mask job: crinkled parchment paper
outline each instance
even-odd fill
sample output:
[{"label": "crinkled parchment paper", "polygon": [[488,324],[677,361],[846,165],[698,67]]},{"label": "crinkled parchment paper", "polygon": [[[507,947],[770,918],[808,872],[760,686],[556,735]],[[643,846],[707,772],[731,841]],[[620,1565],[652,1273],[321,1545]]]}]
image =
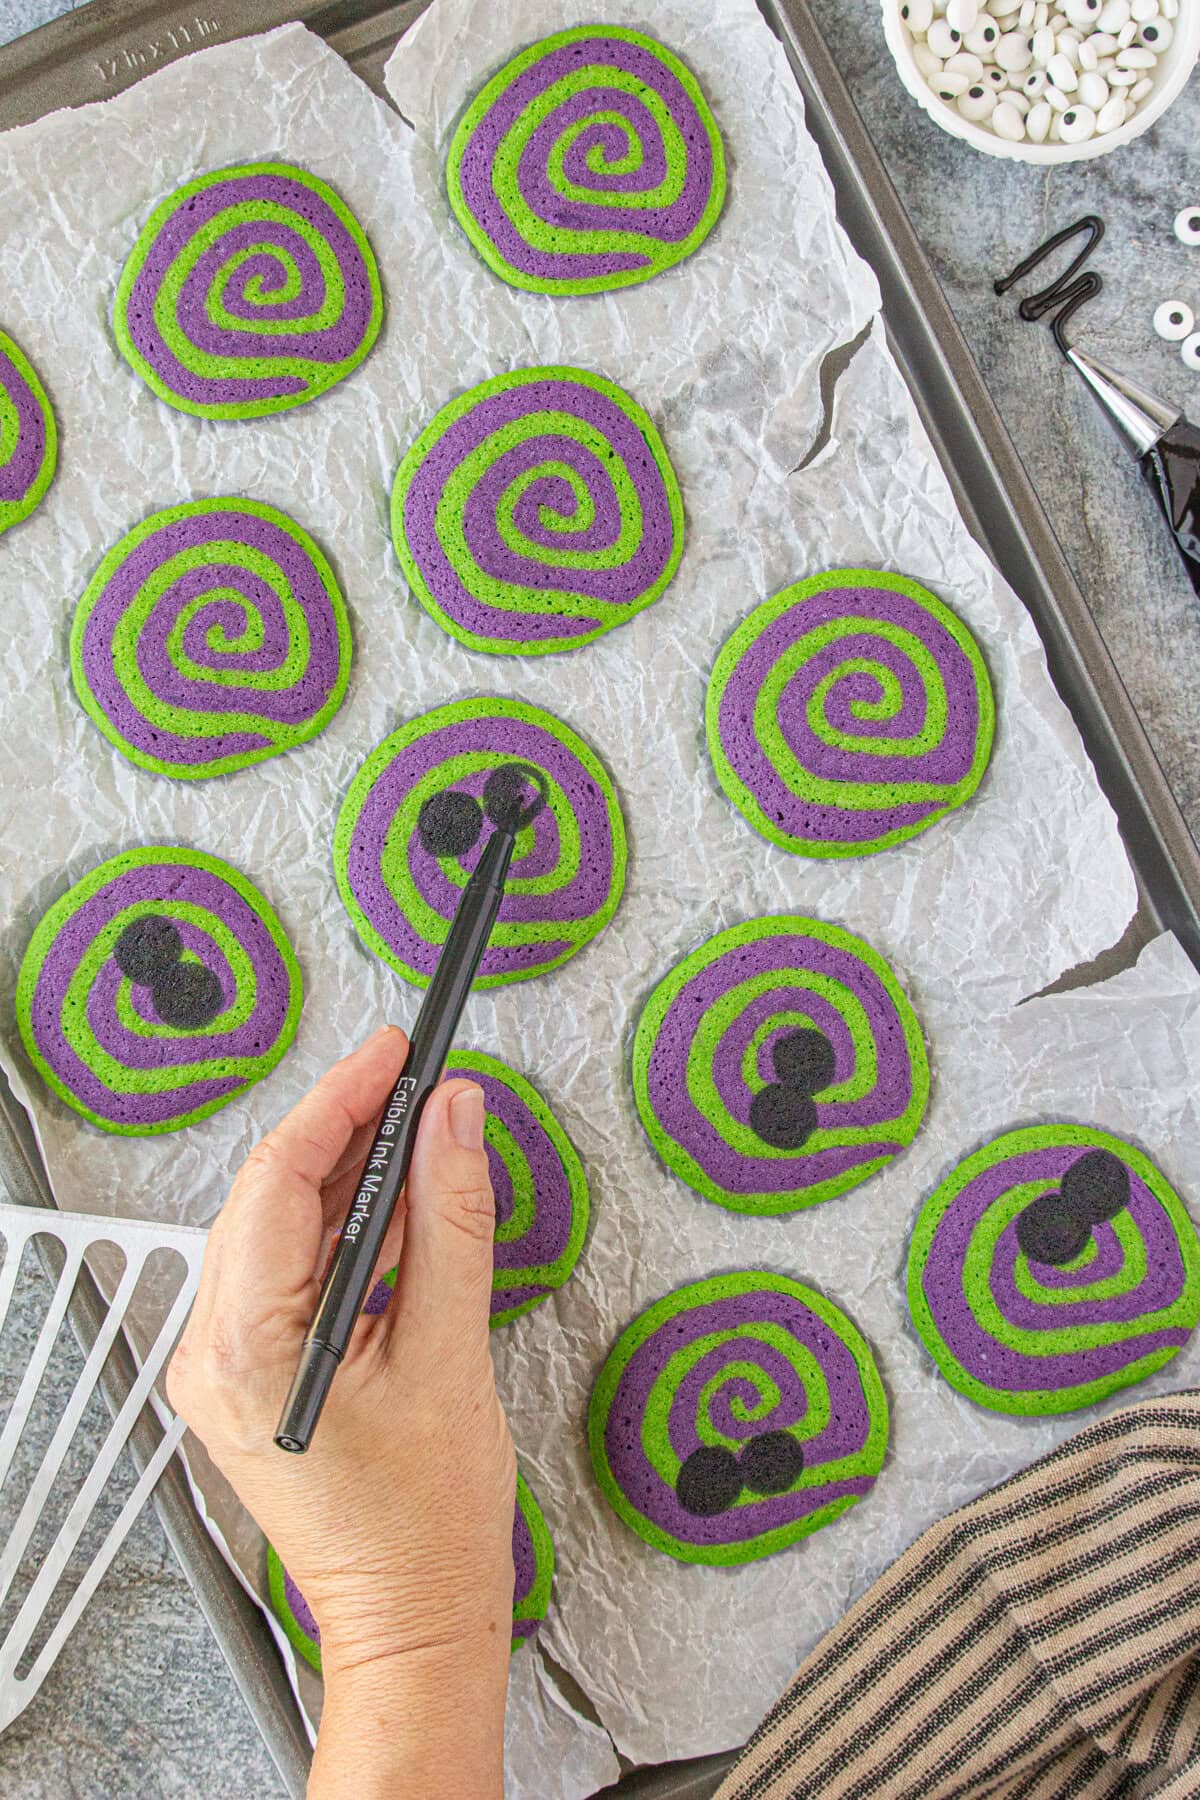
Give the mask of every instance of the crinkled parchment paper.
[{"label": "crinkled parchment paper", "polygon": [[[207,1222],[243,1153],[331,1060],[384,1018],[412,1020],[417,995],[360,948],[336,896],[329,853],[338,801],[366,752],[400,720],[469,691],[512,693],[556,711],[593,743],[614,774],[630,829],[631,869],[623,907],[603,937],[549,978],[472,1000],[462,1041],[502,1054],[542,1087],[585,1156],[595,1225],[580,1271],[561,1295],[493,1340],[520,1455],[556,1534],[561,1577],[545,1649],[582,1684],[622,1752],[645,1761],[731,1744],[752,1725],[801,1652],[919,1525],[1041,1446],[1039,1434],[979,1415],[938,1388],[906,1342],[896,1272],[909,1215],[924,1184],[976,1138],[980,1113],[960,1103],[981,1070],[993,1070],[996,1126],[1045,1108],[999,1080],[994,1044],[1043,1012],[1048,1055],[1078,1000],[1012,1006],[1118,938],[1135,904],[1132,875],[1072,722],[1050,685],[1033,625],[964,529],[881,333],[876,282],[847,245],[783,55],[750,1],[605,0],[604,17],[645,26],[682,50],[711,98],[731,157],[730,201],[719,227],[697,256],[642,288],[573,302],[517,293],[486,271],[451,220],[440,178],[448,129],[470,90],[521,44],[596,11],[579,0],[504,0],[490,8],[437,0],[389,65],[400,120],[301,26],[197,53],[111,100],[0,137],[2,320],[43,373],[61,424],[61,470],[46,504],[0,544],[0,822],[0,1060],[31,1111],[61,1205]],[[612,1338],[634,1310],[674,1284],[735,1263],[762,1261],[826,1285],[876,1342],[897,1406],[896,1450],[872,1499],[801,1550],[737,1572],[677,1567],[634,1540],[602,1506],[586,1467],[581,1430],[588,1386]],[[860,931],[893,961],[924,1021],[938,1067],[935,1106],[915,1150],[862,1191],[789,1221],[739,1220],[699,1201],[655,1163],[637,1125],[626,1073],[628,1036],[647,988],[687,949],[721,925],[778,908],[807,909]],[[446,637],[407,595],[387,537],[387,495],[399,455],[451,393],[510,366],[571,361],[619,380],[657,419],[686,496],[688,544],[677,580],[652,610],[582,652],[529,661],[476,656]],[[930,583],[980,635],[996,683],[1001,717],[992,768],[973,803],[902,849],[841,867],[796,860],[758,840],[720,794],[703,749],[703,686],[719,643],[764,592],[835,563],[892,566]],[[28,1071],[11,1025],[15,967],[37,917],[69,882],[128,844],[167,840],[223,853],[258,883],[279,912],[303,966],[307,1000],[295,1049],[269,1080],[203,1124],[164,1139],[109,1139],[54,1102]],[[338,570],[354,619],[355,665],[345,706],[321,738],[295,753],[220,781],[176,784],[125,764],[85,717],[68,683],[66,643],[72,607],[106,548],[154,507],[223,492],[276,503],[316,534]],[[365,368],[313,405],[268,421],[200,422],[162,406],[117,357],[107,318],[120,266],[153,203],[198,171],[264,156],[295,160],[334,183],[370,233],[387,287],[388,322]],[[615,1772],[609,1737],[575,1713],[536,1647],[516,1658],[509,1738],[512,1793],[582,1796]],[[197,1454],[198,1491],[246,1576],[261,1586],[261,1541]],[[826,353],[865,334],[824,420],[818,377]],[[924,1407],[950,1426],[913,1454]]]}]

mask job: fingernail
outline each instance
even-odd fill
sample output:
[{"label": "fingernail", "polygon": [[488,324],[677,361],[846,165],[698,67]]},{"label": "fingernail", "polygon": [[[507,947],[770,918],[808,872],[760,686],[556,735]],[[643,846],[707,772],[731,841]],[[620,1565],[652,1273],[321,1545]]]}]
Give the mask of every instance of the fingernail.
[{"label": "fingernail", "polygon": [[392,1025],[387,1024],[375,1031],[366,1041],[369,1044],[375,1042],[395,1029]]},{"label": "fingernail", "polygon": [[460,1146],[470,1150],[480,1150],[483,1146],[485,1111],[483,1091],[477,1086],[473,1085],[456,1094],[452,1099],[449,1110],[452,1133]]}]

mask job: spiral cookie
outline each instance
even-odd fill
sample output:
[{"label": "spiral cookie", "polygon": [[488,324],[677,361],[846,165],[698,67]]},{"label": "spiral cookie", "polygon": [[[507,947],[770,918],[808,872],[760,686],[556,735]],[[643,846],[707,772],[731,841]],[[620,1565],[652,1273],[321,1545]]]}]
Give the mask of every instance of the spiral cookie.
[{"label": "spiral cookie", "polygon": [[546,1617],[550,1607],[555,1563],[553,1542],[542,1511],[524,1479],[518,1474],[512,1546],[514,1570],[513,1638],[511,1647],[514,1651],[533,1637]]},{"label": "spiral cookie", "polygon": [[414,593],[440,625],[471,648],[491,652],[537,654],[567,649],[594,639],[658,599],[675,572],[682,552],[683,512],[678,485],[660,436],[642,408],[613,383],[580,369],[549,367],[522,370],[487,381],[445,406],[410,448],[397,474],[391,503],[395,547]]},{"label": "spiral cookie", "polygon": [[293,1040],[301,1006],[301,978],[294,954],[272,909],[248,880],[220,858],[176,846],[134,848],[104,863],[66,892],[37,925],[20,968],[15,1005],[24,1046],[41,1076],[59,1097],[103,1130],[128,1136],[170,1132],[204,1118],[247,1090],[274,1067]]},{"label": "spiral cookie", "polygon": [[[453,1052],[447,1060],[447,1073],[475,1081],[485,1094],[485,1142],[496,1212],[490,1326],[506,1324],[536,1306],[567,1280],[578,1260],[586,1234],[589,1212],[589,1194],[582,1164],[570,1140],[540,1095],[527,1080],[498,1059],[476,1051]],[[396,1277],[395,1269],[375,1285],[364,1310],[377,1314],[386,1309]]]},{"label": "spiral cookie", "polygon": [[868,944],[843,929],[800,916],[767,916],[722,931],[684,959],[654,988],[635,1033],[632,1074],[638,1109],[651,1142],[667,1164],[701,1195],[733,1211],[774,1215],[809,1206],[844,1192],[874,1173],[911,1142],[923,1118],[929,1087],[928,1063],[919,1024],[892,971]]},{"label": "spiral cookie", "polygon": [[345,695],[351,656],[350,626],[335,576],[319,548],[302,528],[271,505],[220,497],[179,505],[155,514],[128,533],[105,557],[78,605],[72,628],[71,655],[74,686],[87,712],[121,753],[143,768],[181,778],[213,777],[266,759],[314,737],[330,721]]},{"label": "spiral cookie", "polygon": [[911,838],[966,801],[978,786],[989,760],[994,728],[994,702],[987,670],[977,646],[962,622],[935,596],[905,577],[869,570],[836,570],[791,586],[759,606],[734,633],[718,656],[708,687],[706,717],[710,753],[721,785],[752,826],[772,842],[794,853],[817,857],[864,856]]},{"label": "spiral cookie", "polygon": [[[522,1476],[518,1473],[513,1527],[512,1548],[515,1575],[511,1650],[515,1651],[536,1634],[549,1609],[554,1573],[554,1546],[541,1509]],[[321,1673],[320,1630],[299,1588],[292,1580],[272,1545],[267,1546],[268,1585],[272,1608],[293,1647],[316,1672]]]},{"label": "spiral cookie", "polygon": [[235,420],[280,412],[315,398],[355,370],[368,354],[380,330],[383,304],[376,262],[368,240],[345,203],[323,180],[293,165],[265,162],[212,171],[187,183],[158,205],[141,231],[120,277],[114,308],[114,328],[121,353],[152,390],[172,407],[199,416]]},{"label": "spiral cookie", "polygon": [[0,330],[0,534],[32,513],[50,487],[58,458],[55,417],[44,389],[29,360],[11,338]]},{"label": "spiral cookie", "polygon": [[498,921],[475,986],[483,988],[537,975],[560,965],[602,930],[615,911],[625,883],[626,843],[623,821],[610,776],[594,754],[570,728],[543,710],[508,698],[486,697],[451,703],[410,722],[379,745],[356,775],[339,815],[335,836],[335,872],[344,903],[365,945],[420,987],[428,983],[465,884],[486,838],[480,806],[499,767],[515,759],[535,770],[545,784],[546,804],[531,825],[520,831]]},{"label": "spiral cookie", "polygon": [[888,1436],[888,1407],[871,1350],[849,1318],[827,1299],[790,1277],[743,1270],[683,1286],[651,1306],[622,1333],[602,1368],[589,1407],[589,1438],[592,1460],[601,1489],[620,1518],[649,1544],[685,1562],[739,1564],[772,1554],[829,1523],[869,1490],[882,1464]]},{"label": "spiral cookie", "polygon": [[578,1260],[588,1224],[589,1200],[585,1174],[576,1150],[543,1099],[525,1078],[494,1057],[473,1051],[452,1053],[447,1066],[450,1073],[476,1081],[485,1093],[485,1140],[496,1210],[491,1325],[502,1325],[532,1309],[566,1281]]},{"label": "spiral cookie", "polygon": [[451,205],[469,239],[490,267],[514,287],[552,294],[582,294],[638,284],[683,260],[702,244],[721,214],[726,183],[723,143],[707,102],[692,74],[669,49],[638,32],[613,26],[583,26],[552,35],[522,52],[490,80],[468,107],[451,143],[446,176]]},{"label": "spiral cookie", "polygon": [[1058,1123],[1008,1132],[963,1161],[925,1202],[915,1228],[908,1263],[908,1298],[916,1328],[950,1384],[992,1411],[1049,1415],[1083,1407],[1147,1377],[1177,1354],[1200,1318],[1200,1245],[1187,1211],[1165,1178],[1140,1150],[1098,1129]]}]

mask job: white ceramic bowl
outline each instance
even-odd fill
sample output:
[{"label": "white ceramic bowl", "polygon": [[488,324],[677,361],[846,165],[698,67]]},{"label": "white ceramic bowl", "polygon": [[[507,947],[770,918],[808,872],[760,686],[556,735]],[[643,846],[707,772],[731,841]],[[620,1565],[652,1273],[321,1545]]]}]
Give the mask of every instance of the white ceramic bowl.
[{"label": "white ceramic bowl", "polygon": [[1132,119],[1112,132],[1074,144],[1005,140],[985,125],[967,120],[953,104],[932,93],[913,56],[912,39],[899,13],[904,0],[881,0],[886,40],[904,85],[932,120],[952,135],[990,155],[1044,165],[1059,164],[1096,157],[1133,140],[1150,127],[1176,99],[1189,78],[1200,53],[1200,0],[1181,0],[1171,45],[1159,58],[1154,74],[1155,86]]}]

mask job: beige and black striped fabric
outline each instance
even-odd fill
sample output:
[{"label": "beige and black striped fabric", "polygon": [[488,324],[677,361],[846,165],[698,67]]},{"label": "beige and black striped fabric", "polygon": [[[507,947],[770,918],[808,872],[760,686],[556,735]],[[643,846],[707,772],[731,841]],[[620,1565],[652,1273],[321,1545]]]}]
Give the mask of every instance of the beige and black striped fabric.
[{"label": "beige and black striped fabric", "polygon": [[717,1800],[1015,1800],[1191,1800],[1200,1795],[1200,1392],[1190,1391],[1123,1409],[1097,1422],[1039,1462],[929,1529],[885,1574],[805,1662],[719,1791]]}]

